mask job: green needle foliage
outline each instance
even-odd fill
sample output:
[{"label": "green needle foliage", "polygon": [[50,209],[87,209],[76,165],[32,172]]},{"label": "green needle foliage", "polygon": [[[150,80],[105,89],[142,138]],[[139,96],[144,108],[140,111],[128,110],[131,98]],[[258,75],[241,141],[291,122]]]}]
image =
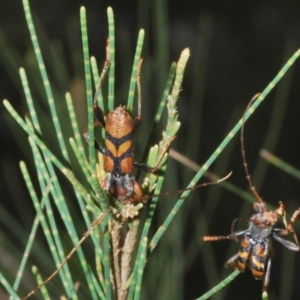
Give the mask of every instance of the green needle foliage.
[{"label": "green needle foliage", "polygon": [[[90,56],[86,12],[83,6],[80,10],[83,62],[85,77],[87,117],[87,129],[90,141],[86,151],[75,112],[74,103],[71,95],[68,91],[62,101],[56,94],[51,85],[32,18],[28,0],[23,0],[25,15],[43,86],[41,93],[46,99],[45,104],[49,109],[51,116],[47,120],[53,125],[55,133],[50,144],[45,133],[49,130],[41,119],[39,105],[30,89],[25,69],[20,67],[20,76],[28,107],[28,115],[24,117],[17,113],[8,100],[4,100],[4,106],[13,118],[26,133],[33,156],[34,167],[29,168],[25,162],[20,162],[20,168],[35,209],[36,214],[16,276],[13,281],[7,279],[4,272],[0,271],[0,281],[12,299],[20,299],[37,286],[41,285],[39,292],[43,299],[55,299],[62,295],[69,299],[112,299],[116,297],[113,282],[117,281],[112,263],[114,256],[112,227],[118,225],[117,212],[127,207],[112,198],[99,186],[99,168],[94,146],[94,139],[93,86],[97,88],[102,69],[98,68],[96,58]],[[169,210],[156,231],[151,233],[151,224],[155,223],[154,214],[163,197],[154,197],[146,204],[128,205],[136,214],[135,218],[126,220],[132,240],[126,241],[129,246],[122,251],[128,256],[121,262],[133,269],[127,283],[128,293],[117,294],[119,299],[141,299],[151,277],[145,272],[153,250],[161,243],[166,231],[172,230],[172,226],[191,190],[187,190],[177,197],[176,202]],[[143,177],[143,190],[145,195],[152,193],[159,194],[165,179],[171,174],[166,165],[168,157],[167,150],[175,138],[181,125],[178,119],[177,101],[181,90],[185,69],[190,56],[190,50],[184,48],[177,63],[171,65],[151,129],[149,133],[154,133],[163,121],[165,110],[168,114],[160,142],[150,148],[148,157],[145,153],[143,161],[152,167],[159,163],[159,172]],[[115,109],[115,32],[113,11],[109,6],[107,10],[108,24],[108,38],[107,51],[110,64],[107,87],[101,87],[98,97],[100,107],[107,107],[109,112]],[[145,34],[145,30],[140,30],[138,36],[129,84],[127,103],[127,110],[132,116],[135,106],[138,67],[141,57]],[[241,128],[242,120],[240,119],[188,184],[186,188],[193,188]],[[251,116],[300,55],[298,50],[288,61],[255,101],[245,116],[246,120]],[[51,267],[45,268],[38,264],[33,266],[34,257],[38,255],[34,245],[40,226],[54,262],[50,262]],[[240,271],[234,271],[230,276],[219,279],[219,283],[198,299],[207,299],[217,293],[232,282]],[[221,185],[249,202],[252,198],[248,194],[229,183],[225,182]],[[22,284],[29,269],[31,268],[37,283]],[[44,281],[55,269],[59,269],[58,275],[60,284],[57,288],[58,279],[53,275],[45,286]],[[147,145],[143,146],[146,154],[152,137],[146,137]],[[164,51],[159,60],[161,64],[167,55]],[[285,165],[285,169],[297,176],[295,171]],[[65,185],[72,186],[71,192],[66,189]],[[163,34],[157,40],[165,41]],[[79,208],[80,213],[76,212],[73,206]],[[169,254],[166,249],[161,256]],[[176,233],[181,230],[177,226]],[[148,268],[153,268],[153,262]],[[166,9],[161,5],[160,10]],[[262,298],[267,299],[265,293]],[[64,102],[63,107],[59,101]]]},{"label": "green needle foliage", "polygon": [[300,171],[291,165],[274,155],[268,151],[264,149],[263,148],[260,152],[261,157],[262,157],[270,163],[274,165],[282,170],[298,179],[300,179]]},{"label": "green needle foliage", "polygon": [[236,276],[240,274],[240,271],[238,270],[236,270],[231,274],[224,280],[218,284],[218,285],[213,288],[208,292],[196,300],[203,300],[208,299],[214,294],[231,282]]}]

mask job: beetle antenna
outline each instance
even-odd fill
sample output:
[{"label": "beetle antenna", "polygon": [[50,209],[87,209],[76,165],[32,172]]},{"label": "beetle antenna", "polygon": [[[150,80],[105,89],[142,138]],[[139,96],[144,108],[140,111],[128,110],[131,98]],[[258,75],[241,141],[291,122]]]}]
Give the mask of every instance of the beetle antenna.
[{"label": "beetle antenna", "polygon": [[232,172],[231,172],[224,177],[215,181],[207,182],[196,185],[192,187],[175,191],[171,192],[167,192],[159,194],[147,195],[137,197],[138,200],[147,200],[154,197],[165,196],[167,196],[177,194],[181,194],[185,192],[186,191],[194,190],[201,187],[206,187],[206,186],[218,184],[227,179],[231,176]]},{"label": "beetle antenna", "polygon": [[103,69],[102,70],[99,80],[97,84],[95,93],[94,98],[94,104],[97,103],[99,93],[101,90],[102,85],[106,75],[107,75],[110,64],[109,51],[109,39],[107,39],[106,52],[106,58]]},{"label": "beetle antenna", "polygon": [[259,203],[263,203],[262,199],[259,195],[254,186],[251,179],[251,176],[248,169],[248,164],[246,160],[246,155],[244,143],[244,127],[246,119],[246,113],[250,110],[252,105],[256,99],[260,96],[260,93],[259,93],[255,95],[254,96],[250,101],[247,106],[245,111],[243,115],[242,122],[241,133],[240,137],[241,143],[241,150],[243,162],[243,164],[245,171],[246,174],[246,178],[248,182],[250,190]]}]

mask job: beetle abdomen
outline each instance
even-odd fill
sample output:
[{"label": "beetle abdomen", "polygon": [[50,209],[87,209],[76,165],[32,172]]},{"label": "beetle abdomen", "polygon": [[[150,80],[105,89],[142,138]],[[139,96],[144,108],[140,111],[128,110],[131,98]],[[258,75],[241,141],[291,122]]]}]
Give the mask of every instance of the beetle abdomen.
[{"label": "beetle abdomen", "polygon": [[105,129],[106,131],[105,142],[107,154],[104,157],[104,168],[106,172],[112,173],[118,175],[128,174],[132,173],[133,169],[133,159],[132,142],[134,127],[133,121],[131,117],[127,111],[126,111],[124,106],[120,106],[108,114]]}]

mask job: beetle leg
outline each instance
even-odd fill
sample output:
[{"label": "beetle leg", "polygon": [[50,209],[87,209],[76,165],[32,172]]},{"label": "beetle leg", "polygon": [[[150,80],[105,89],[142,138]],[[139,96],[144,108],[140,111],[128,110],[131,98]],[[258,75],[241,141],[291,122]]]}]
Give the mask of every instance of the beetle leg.
[{"label": "beetle leg", "polygon": [[[283,245],[288,249],[294,251],[300,251],[300,247],[299,244],[291,242],[281,237],[289,234],[289,232],[288,230],[280,229],[274,229],[273,233],[272,235],[274,239],[275,239]],[[297,243],[297,240],[296,241]]]},{"label": "beetle leg", "polygon": [[126,199],[125,203],[128,204],[130,203],[141,202],[141,201],[143,194],[140,186],[138,182],[133,178],[132,178],[131,182],[133,190],[133,191],[135,194],[135,195]]},{"label": "beetle leg", "polygon": [[112,182],[112,178],[111,173],[107,173],[107,174],[106,178],[102,181],[100,185],[102,189],[106,190],[107,191],[108,191],[110,186],[111,186]]},{"label": "beetle leg", "polygon": [[134,191],[137,196],[138,197],[142,197],[143,195],[140,184],[134,179],[133,182],[133,187]]},{"label": "beetle leg", "polygon": [[292,225],[299,216],[300,214],[300,208],[298,208],[294,213],[292,217],[291,218],[290,222],[287,227],[288,231],[293,234],[293,238],[297,245],[299,246],[299,243],[296,233],[295,233]]},{"label": "beetle leg", "polygon": [[266,269],[264,278],[263,283],[263,291],[267,291],[270,279],[271,262],[271,256],[268,260]]},{"label": "beetle leg", "polygon": [[235,268],[237,264],[238,256],[239,258],[239,253],[234,254],[231,258],[227,259],[229,260],[225,263],[225,267],[227,268],[229,267],[233,267]]},{"label": "beetle leg", "polygon": [[101,124],[104,128],[105,127],[105,123],[104,114],[103,110],[99,107],[97,102],[94,102],[93,106],[94,112],[94,114],[97,120],[94,124],[94,128],[95,127]]},{"label": "beetle leg", "polygon": [[249,219],[247,218],[237,218],[233,220],[232,223],[231,229],[231,233],[234,233],[236,223],[241,222],[249,222]]},{"label": "beetle leg", "polygon": [[94,145],[96,150],[101,153],[101,154],[106,155],[106,148],[105,148],[95,140],[94,141]]},{"label": "beetle leg", "polygon": [[[90,140],[89,135],[88,129],[86,129],[85,131],[84,129],[83,135],[86,141],[89,143]],[[95,121],[93,126],[95,127],[99,125],[99,121],[97,119],[96,123]]]},{"label": "beetle leg", "polygon": [[[300,208],[298,208],[294,213],[291,218],[289,223],[287,225],[287,222],[285,216],[285,212],[283,215],[283,222],[285,226],[286,230],[280,229],[275,229],[276,234],[280,236],[289,235],[287,234],[292,234],[294,240],[298,247],[299,249],[299,242],[296,234],[293,228],[293,224],[299,216],[300,214]],[[279,241],[279,242],[283,243],[280,241]],[[298,251],[300,250],[295,250]]]},{"label": "beetle leg", "polygon": [[[249,219],[243,218],[238,218],[232,221],[231,232],[233,235],[235,228],[235,226],[237,222],[249,222]],[[236,237],[233,239],[237,241],[237,237]]]},{"label": "beetle leg", "polygon": [[[124,202],[127,204],[136,202],[140,202],[143,195],[141,188],[139,184],[135,179],[134,177],[127,174],[128,175],[125,175],[124,187],[128,192],[126,196],[126,198]],[[133,195],[134,194],[136,195]]]},{"label": "beetle leg", "polygon": [[140,170],[146,173],[153,173],[153,168],[147,165],[142,163],[134,162],[134,166]]},{"label": "beetle leg", "polygon": [[134,162],[134,166],[138,168],[140,170],[147,173],[155,173],[161,166],[160,164],[164,157],[167,152],[168,152],[170,145],[172,142],[176,137],[177,136],[173,136],[165,146],[162,151],[159,157],[158,161],[154,167],[151,167],[145,164],[140,163],[136,162]]},{"label": "beetle leg", "polygon": [[[104,147],[96,141],[96,138],[94,141],[94,146],[97,151],[104,155],[106,155],[106,148]],[[88,144],[89,142],[89,135],[88,131],[85,131],[83,134],[84,137],[87,142]]]}]

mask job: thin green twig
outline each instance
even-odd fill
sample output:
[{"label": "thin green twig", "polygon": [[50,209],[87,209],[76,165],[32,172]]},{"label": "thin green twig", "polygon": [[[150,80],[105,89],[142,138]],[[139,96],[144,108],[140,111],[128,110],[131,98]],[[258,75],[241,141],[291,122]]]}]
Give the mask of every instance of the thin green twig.
[{"label": "thin green twig", "polygon": [[269,152],[265,149],[262,149],[260,152],[260,156],[264,158],[266,160],[280,169],[291,175],[300,180],[300,170],[299,170],[294,167],[276,156]]},{"label": "thin green twig", "polygon": [[5,277],[3,275],[1,271],[0,273],[0,281],[3,286],[12,297],[17,300],[21,298],[16,294],[15,290],[10,286],[10,285],[7,281]]},{"label": "thin green twig", "polygon": [[[276,85],[300,55],[300,49],[294,53],[294,54],[287,62],[282,68],[276,76],[268,85],[253,104],[250,108],[245,115],[245,121],[251,116],[256,109],[262,102],[265,98]],[[209,158],[199,171],[194,177],[188,186],[188,188],[194,186],[202,176],[208,169],[222,151],[239,130],[242,124],[242,118],[239,121],[229,133]],[[180,199],[177,202],[161,227],[161,230],[156,233],[153,238],[149,246],[152,252],[153,248],[160,239],[163,234],[177,213],[184,202],[184,199],[189,195],[190,191],[187,191],[182,194]],[[156,241],[156,243],[152,243],[152,241]]]},{"label": "thin green twig", "polygon": [[230,275],[217,285],[209,291],[199,298],[196,299],[199,300],[203,300],[208,299],[217,292],[223,288],[231,282],[236,276],[240,274],[240,272],[239,270],[235,270],[234,272],[230,274]]},{"label": "thin green twig", "polygon": [[131,77],[129,91],[128,95],[127,110],[128,112],[132,113],[133,107],[133,103],[135,92],[136,83],[137,75],[137,70],[141,55],[143,44],[145,33],[143,29],[142,28],[139,32],[136,50],[135,54],[134,59]]},{"label": "thin green twig", "polygon": [[23,5],[26,19],[31,38],[36,57],[38,64],[39,69],[41,74],[49,105],[52,117],[60,147],[64,158],[69,161],[66,147],[58,118],[51,87],[49,81],[44,62],[39,45],[34,26],[32,19],[31,13],[28,0],[23,0]]},{"label": "thin green twig", "polygon": [[114,102],[115,74],[115,33],[114,20],[114,16],[113,11],[111,7],[108,7],[107,12],[109,29],[109,50],[110,68],[109,77],[108,82],[109,80],[108,87],[108,110],[111,111],[114,109]]}]

